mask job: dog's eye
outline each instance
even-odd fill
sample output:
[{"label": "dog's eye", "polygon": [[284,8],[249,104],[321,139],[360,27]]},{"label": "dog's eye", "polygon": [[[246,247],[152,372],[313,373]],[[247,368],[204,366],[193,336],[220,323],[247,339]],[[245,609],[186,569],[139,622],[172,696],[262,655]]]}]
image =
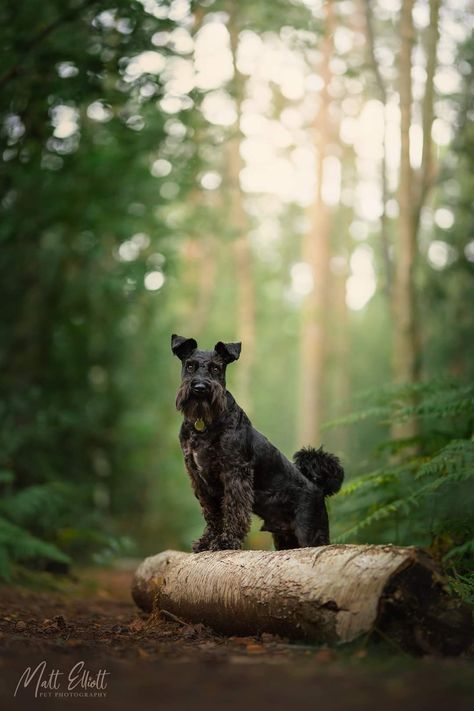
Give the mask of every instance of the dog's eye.
[{"label": "dog's eye", "polygon": [[220,372],[220,368],[216,365],[212,365],[211,368],[211,373],[216,374],[218,374]]},{"label": "dog's eye", "polygon": [[194,372],[195,368],[194,364],[190,363],[189,362],[186,366],[186,371],[189,372]]}]

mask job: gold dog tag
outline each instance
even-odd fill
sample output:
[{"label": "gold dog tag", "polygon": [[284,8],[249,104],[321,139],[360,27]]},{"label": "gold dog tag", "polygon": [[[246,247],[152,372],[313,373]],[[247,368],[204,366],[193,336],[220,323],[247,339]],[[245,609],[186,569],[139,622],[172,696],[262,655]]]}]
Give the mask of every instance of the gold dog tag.
[{"label": "gold dog tag", "polygon": [[195,421],[194,426],[195,430],[202,432],[206,429],[205,422],[200,418]]}]

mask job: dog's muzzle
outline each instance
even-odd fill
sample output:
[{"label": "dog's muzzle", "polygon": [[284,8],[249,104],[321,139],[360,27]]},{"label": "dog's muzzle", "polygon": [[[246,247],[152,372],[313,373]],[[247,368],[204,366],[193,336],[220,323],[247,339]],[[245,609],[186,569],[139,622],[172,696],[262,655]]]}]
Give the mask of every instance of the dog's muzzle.
[{"label": "dog's muzzle", "polygon": [[204,382],[200,381],[201,382],[193,382],[191,385],[191,389],[192,393],[196,395],[201,396],[207,395],[210,391],[210,388],[208,384]]}]

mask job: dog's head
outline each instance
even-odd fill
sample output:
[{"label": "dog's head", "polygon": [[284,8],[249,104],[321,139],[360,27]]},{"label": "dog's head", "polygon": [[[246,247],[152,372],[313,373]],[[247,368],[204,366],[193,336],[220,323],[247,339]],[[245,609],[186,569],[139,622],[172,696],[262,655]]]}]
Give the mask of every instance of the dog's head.
[{"label": "dog's head", "polygon": [[173,334],[171,340],[171,351],[181,360],[182,366],[181,373],[182,381],[177,393],[176,406],[186,418],[193,420],[203,419],[208,425],[225,410],[227,401],[225,376],[227,365],[240,357],[241,343],[224,343],[220,341],[215,345],[212,351],[199,350],[195,339],[187,338]]}]

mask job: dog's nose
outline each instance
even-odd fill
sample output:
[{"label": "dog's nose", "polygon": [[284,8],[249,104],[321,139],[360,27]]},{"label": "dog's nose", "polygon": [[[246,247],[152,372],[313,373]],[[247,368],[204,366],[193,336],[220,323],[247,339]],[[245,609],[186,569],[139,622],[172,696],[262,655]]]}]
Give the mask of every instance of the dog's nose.
[{"label": "dog's nose", "polygon": [[196,382],[198,383],[193,383],[191,387],[192,391],[197,394],[203,394],[207,392],[208,390],[208,385],[202,382]]}]

